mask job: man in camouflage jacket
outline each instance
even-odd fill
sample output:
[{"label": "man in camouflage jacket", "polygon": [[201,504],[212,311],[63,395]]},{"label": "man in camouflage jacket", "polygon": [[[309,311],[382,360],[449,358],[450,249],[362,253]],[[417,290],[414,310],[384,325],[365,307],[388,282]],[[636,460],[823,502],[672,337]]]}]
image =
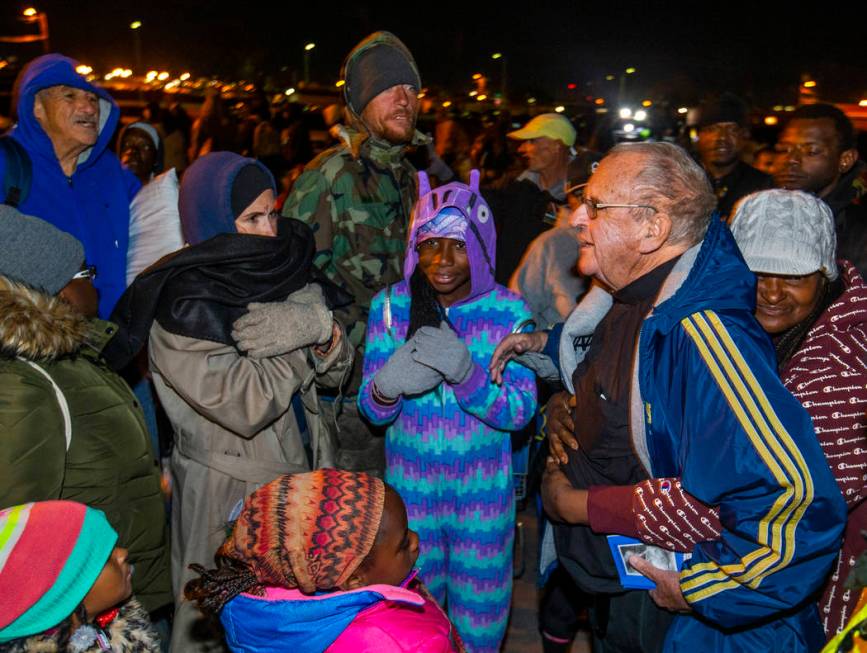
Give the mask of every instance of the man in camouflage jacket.
[{"label": "man in camouflage jacket", "polygon": [[347,118],[346,138],[314,159],[298,179],[282,213],[312,225],[316,241],[316,264],[327,276],[354,296],[354,304],[336,312],[357,352],[354,371],[343,396],[322,408],[334,412],[337,428],[337,466],[381,474],[384,467],[383,438],[357,414],[356,396],[360,383],[367,318],[372,297],[386,285],[400,281],[408,226],[416,192],[415,170],[405,155],[406,146],[424,144],[430,139],[415,130],[421,82],[415,61],[406,46],[394,35],[385,31],[371,34],[351,50],[341,69]]}]

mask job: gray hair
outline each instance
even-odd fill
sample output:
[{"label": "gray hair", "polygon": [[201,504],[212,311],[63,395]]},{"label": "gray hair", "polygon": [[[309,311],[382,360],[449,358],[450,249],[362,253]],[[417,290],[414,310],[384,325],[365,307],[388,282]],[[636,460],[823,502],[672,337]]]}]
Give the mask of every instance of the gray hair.
[{"label": "gray hair", "polygon": [[631,201],[651,205],[668,214],[672,222],[672,230],[668,240],[671,244],[685,242],[691,246],[697,243],[704,237],[717,201],[705,172],[684,149],[671,143],[655,142],[619,144],[611,150],[606,158],[623,154],[637,154],[645,157],[645,163],[635,179],[631,192]]}]

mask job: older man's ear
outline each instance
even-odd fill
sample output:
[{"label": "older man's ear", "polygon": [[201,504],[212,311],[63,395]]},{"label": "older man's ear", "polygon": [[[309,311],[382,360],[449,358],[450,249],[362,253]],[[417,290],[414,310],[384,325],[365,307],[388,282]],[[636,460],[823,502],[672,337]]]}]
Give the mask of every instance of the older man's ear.
[{"label": "older man's ear", "polygon": [[643,226],[644,227],[642,235],[639,241],[639,252],[642,254],[651,254],[659,250],[668,244],[668,240],[672,230],[672,223],[668,214],[660,211],[656,211],[644,221]]}]

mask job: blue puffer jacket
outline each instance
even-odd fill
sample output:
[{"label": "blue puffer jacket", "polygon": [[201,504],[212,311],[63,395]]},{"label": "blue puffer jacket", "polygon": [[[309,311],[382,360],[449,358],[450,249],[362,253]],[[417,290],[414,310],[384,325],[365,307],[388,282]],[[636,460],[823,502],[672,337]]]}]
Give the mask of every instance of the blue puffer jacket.
[{"label": "blue puffer jacket", "polygon": [[[106,91],[90,84],[75,71],[76,62],[57,53],[35,58],[22,73],[17,109],[18,121],[10,134],[28,152],[32,163],[33,173],[29,195],[19,207],[22,212],[42,218],[79,239],[84,246],[87,263],[97,267],[95,285],[100,295],[99,316],[106,319],[124,290],[129,228],[129,203],[140,187],[140,182],[128,171],[122,168],[115,154],[107,148],[119,120],[119,108]],[[33,114],[35,96],[38,91],[55,85],[65,85],[91,92],[99,97],[99,135],[96,144],[81,155],[75,171],[70,178],[66,176],[60,166],[51,141]],[[6,161],[0,156],[0,180],[6,177]]]}]

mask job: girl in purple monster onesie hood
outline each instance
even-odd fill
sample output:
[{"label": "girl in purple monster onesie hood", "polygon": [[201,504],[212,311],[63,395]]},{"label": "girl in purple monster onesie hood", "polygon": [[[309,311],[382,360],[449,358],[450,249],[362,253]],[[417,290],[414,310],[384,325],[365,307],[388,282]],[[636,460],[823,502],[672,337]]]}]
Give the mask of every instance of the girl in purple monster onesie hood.
[{"label": "girl in purple monster onesie hood", "polygon": [[359,407],[370,422],[386,426],[387,479],[405,501],[411,527],[419,533],[421,573],[435,598],[448,605],[448,612],[470,652],[498,651],[506,629],[511,595],[514,516],[510,432],[522,428],[536,413],[534,373],[512,362],[505,368],[503,385],[493,384],[486,370],[495,346],[505,336],[528,325],[531,313],[521,298],[494,281],[496,237],[493,215],[478,190],[479,172],[472,171],[469,186],[454,182],[431,191],[426,175],[419,173],[420,197],[414,211],[404,267],[404,280],[378,293],[371,304]]}]

